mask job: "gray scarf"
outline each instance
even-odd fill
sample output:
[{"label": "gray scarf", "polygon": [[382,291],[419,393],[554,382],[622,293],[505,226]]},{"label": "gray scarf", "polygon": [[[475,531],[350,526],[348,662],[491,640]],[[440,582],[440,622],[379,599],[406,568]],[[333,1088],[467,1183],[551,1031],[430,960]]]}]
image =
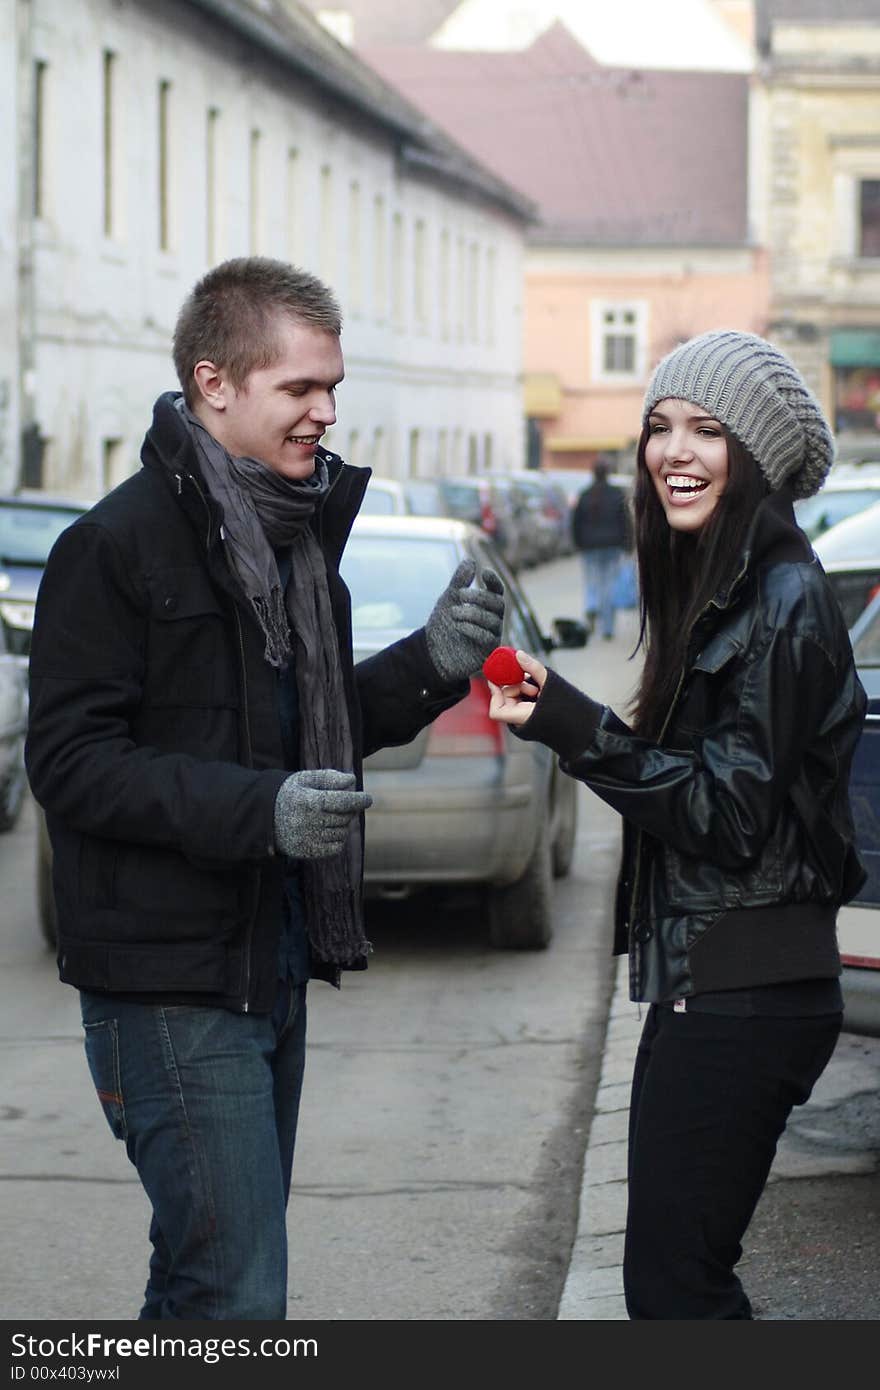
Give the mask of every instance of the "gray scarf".
[{"label": "gray scarf", "polygon": [[[179,398],[178,405],[195,446],[208,492],[221,509],[227,558],[266,638],[265,660],[280,671],[293,656],[298,699],[299,767],[353,771],[354,756],[336,629],[332,613],[323,552],[308,523],[330,486],[326,464],[318,461],[312,478],[291,482],[255,459],[232,457]],[[318,955],[327,962],[344,965],[364,956],[370,948],[364,936],[360,890],[363,847],[359,821],[354,820],[343,853],[327,859],[297,861],[305,901],[307,934]],[[273,547],[291,546],[291,576],[283,594]]]}]

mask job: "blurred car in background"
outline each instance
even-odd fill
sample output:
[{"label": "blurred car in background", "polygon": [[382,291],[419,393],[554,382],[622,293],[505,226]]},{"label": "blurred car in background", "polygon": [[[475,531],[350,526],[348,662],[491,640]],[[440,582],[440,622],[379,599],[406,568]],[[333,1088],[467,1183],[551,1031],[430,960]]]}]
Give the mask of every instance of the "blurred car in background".
[{"label": "blurred car in background", "polygon": [[0,623],[0,832],[7,832],[15,826],[23,807],[28,787],[24,761],[24,746],[28,710],[26,664],[9,650],[4,626]]},{"label": "blurred car in background", "polygon": [[478,527],[493,540],[511,570],[516,571],[521,567],[523,549],[522,522],[509,491],[497,483],[495,476],[458,475],[438,478],[449,516],[470,522]]},{"label": "blurred car in background", "polygon": [[[489,941],[499,948],[539,949],[549,944],[553,929],[552,880],[570,871],[577,823],[577,784],[560,771],[556,757],[543,745],[524,741],[488,717],[489,690],[483,676],[472,677],[469,694],[406,745],[380,750],[365,761],[364,782],[374,801],[367,815],[365,886],[368,896],[400,898],[419,888],[477,886],[484,890]],[[422,625],[460,560],[471,557],[478,568],[494,567],[506,584],[506,610],[503,643],[545,656],[556,647],[584,646],[587,629],[577,621],[557,619],[550,634],[543,632],[524,591],[487,535],[474,525],[453,519],[363,516],[355,521],[342,561],[342,573],[351,592],[355,659],[359,661]]]},{"label": "blurred car in background", "polygon": [[811,541],[844,519],[880,502],[880,459],[862,462],[838,463],[833,466],[821,490],[813,496],[796,500],[794,506],[796,521]]},{"label": "blurred car in background", "polygon": [[371,474],[361,506],[361,511],[366,514],[383,515],[404,515],[409,513],[409,506],[404,485],[398,479]]},{"label": "blurred car in background", "polygon": [[[484,677],[472,677],[469,694],[406,745],[380,750],[365,760],[364,781],[374,800],[366,818],[365,891],[368,897],[401,899],[417,889],[475,887],[484,892],[488,938],[496,948],[539,949],[548,946],[553,930],[552,883],[570,871],[577,827],[578,784],[561,772],[556,757],[542,744],[523,741],[488,717],[489,690]],[[460,560],[472,556],[478,568],[493,567],[505,582],[506,608],[503,642],[544,657],[555,648],[584,646],[587,629],[578,620],[556,619],[549,634],[543,631],[521,587],[492,541],[476,526],[453,519],[359,513],[342,560],[342,573],[351,591],[354,656],[359,661],[422,625]],[[37,895],[41,933],[51,946],[55,940],[55,909],[51,883],[51,849],[43,814],[38,810]]]},{"label": "blurred car in background", "polygon": [[857,847],[867,873],[867,881],[855,899],[841,908],[838,914],[838,941],[843,966],[844,1030],[854,1033],[880,1037],[880,596],[879,592],[853,626],[850,633],[858,672],[869,699],[865,725],[854,757],[850,781],[850,791]]},{"label": "blurred car in background", "polygon": [[557,485],[536,470],[522,470],[511,473],[515,485],[523,495],[530,533],[533,538],[533,563],[543,563],[554,559],[563,554],[565,538],[569,530],[567,502]]},{"label": "blurred car in background", "polygon": [[39,493],[20,493],[0,497],[0,618],[8,650],[26,664],[29,655],[36,594],[49,552],[57,537],[90,505],[86,502],[54,497]]},{"label": "blurred car in background", "polygon": [[813,548],[826,573],[843,612],[847,626],[851,628],[880,588],[880,500],[871,506],[842,520],[818,536],[813,542]]}]

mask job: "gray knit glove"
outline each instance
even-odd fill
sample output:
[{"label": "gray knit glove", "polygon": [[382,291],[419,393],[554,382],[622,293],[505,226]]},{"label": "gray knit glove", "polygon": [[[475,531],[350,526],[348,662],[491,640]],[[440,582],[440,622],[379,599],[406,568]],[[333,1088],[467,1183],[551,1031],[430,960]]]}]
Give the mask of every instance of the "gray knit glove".
[{"label": "gray knit glove", "polygon": [[372,805],[372,798],[368,793],[355,790],[356,783],[355,774],[329,769],[299,771],[289,776],[279,788],[274,809],[274,825],[277,848],[288,858],[313,860],[332,856],[341,852],[345,844],[352,818]]},{"label": "gray knit glove", "polygon": [[504,585],[494,570],[484,568],[480,574],[484,587],[471,587],[476,571],[475,561],[468,559],[459,564],[446,589],[437,601],[425,625],[425,633],[430,657],[441,678],[448,682],[459,681],[477,672],[488,655],[501,642],[504,607]]}]

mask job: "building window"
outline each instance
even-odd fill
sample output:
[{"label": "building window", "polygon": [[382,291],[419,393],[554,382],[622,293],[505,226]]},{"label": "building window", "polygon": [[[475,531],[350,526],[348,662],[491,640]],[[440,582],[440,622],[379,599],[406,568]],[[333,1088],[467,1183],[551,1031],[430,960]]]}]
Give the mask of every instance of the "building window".
[{"label": "building window", "polygon": [[420,439],[419,429],[414,428],[409,431],[408,454],[408,463],[407,476],[414,478],[419,477]]},{"label": "building window", "polygon": [[486,263],[486,341],[489,346],[494,346],[496,339],[496,287],[497,265],[497,253],[495,247],[490,247],[487,252]]},{"label": "building window", "polygon": [[395,327],[400,328],[404,327],[404,285],[405,269],[403,252],[404,248],[404,234],[402,213],[395,212],[392,223],[392,268],[393,278],[392,301],[392,316]]},{"label": "building window", "polygon": [[170,119],[171,83],[165,79],[159,82],[158,95],[158,232],[159,248],[164,251],[170,250],[171,244],[170,172]]},{"label": "building window", "polygon": [[448,432],[446,428],[441,428],[438,433],[437,446],[437,472],[440,476],[444,476],[448,470]]},{"label": "building window", "polygon": [[102,492],[106,492],[122,481],[132,471],[125,456],[125,448],[124,439],[114,438],[103,438],[101,449],[101,477],[100,484]]},{"label": "building window", "polygon": [[428,324],[427,270],[426,265],[426,231],[424,219],[417,219],[414,228],[413,255],[414,265],[414,308],[416,324],[421,331],[426,331]]},{"label": "building window", "polygon": [[468,258],[467,302],[468,310],[468,336],[471,342],[478,342],[479,328],[479,246],[475,241],[469,245]]},{"label": "building window", "polygon": [[286,213],[288,258],[292,263],[296,263],[300,254],[299,188],[300,178],[300,167],[299,152],[297,148],[291,146],[287,152],[286,177]]},{"label": "building window", "polygon": [[249,243],[251,254],[256,254],[260,251],[262,242],[262,178],[261,174],[262,136],[260,129],[255,128],[250,131],[249,146]]},{"label": "building window", "polygon": [[115,231],[114,202],[114,177],[115,125],[114,121],[116,54],[106,49],[103,54],[102,87],[102,149],[103,171],[103,232],[106,237],[112,237]]},{"label": "building window", "polygon": [[646,314],[644,304],[623,304],[593,303],[592,308],[592,375],[597,381],[612,382],[633,382],[643,375],[646,352],[645,345],[645,332]]},{"label": "building window", "polygon": [[468,435],[468,453],[467,472],[471,475],[476,475],[479,470],[479,442],[476,434],[472,433]]},{"label": "building window", "polygon": [[455,333],[456,339],[460,341],[464,339],[466,314],[467,294],[466,259],[466,245],[464,236],[460,235],[457,238],[457,262],[456,271],[457,277],[456,292],[456,320]]},{"label": "building window", "polygon": [[335,237],[336,231],[334,223],[332,168],[328,165],[323,165],[320,172],[320,232],[319,265],[322,278],[328,283],[332,283],[335,277]]},{"label": "building window", "polygon": [[353,466],[360,466],[360,453],[361,449],[360,438],[360,434],[357,429],[353,429],[349,432],[348,447],[346,461]]},{"label": "building window", "polygon": [[383,195],[375,194],[373,205],[373,288],[375,317],[379,322],[383,321],[387,312],[388,282],[387,230],[385,200]]},{"label": "building window", "polygon": [[859,192],[859,256],[865,258],[880,258],[880,179],[869,179],[860,181]]},{"label": "building window", "polygon": [[360,314],[362,307],[362,237],[361,214],[361,191],[359,182],[352,180],[349,190],[349,223],[347,231],[349,259],[348,292],[350,309],[353,314]]},{"label": "building window", "polygon": [[379,426],[374,428],[371,447],[370,465],[375,472],[382,474],[386,471],[387,456],[385,430]]},{"label": "building window", "polygon": [[219,258],[219,222],[220,218],[219,195],[219,136],[220,111],[214,107],[207,110],[206,127],[206,153],[205,157],[206,201],[206,257],[209,265],[214,265]]},{"label": "building window", "polygon": [[33,189],[32,206],[34,218],[43,218],[46,214],[46,101],[47,63],[39,60],[34,63],[33,116]]},{"label": "building window", "polygon": [[494,446],[493,435],[488,431],[484,436],[483,468],[486,473],[491,473],[494,461]]},{"label": "building window", "polygon": [[439,258],[439,301],[441,321],[440,326],[441,336],[444,340],[448,339],[450,330],[449,308],[450,288],[450,236],[447,228],[443,228],[440,235]]}]

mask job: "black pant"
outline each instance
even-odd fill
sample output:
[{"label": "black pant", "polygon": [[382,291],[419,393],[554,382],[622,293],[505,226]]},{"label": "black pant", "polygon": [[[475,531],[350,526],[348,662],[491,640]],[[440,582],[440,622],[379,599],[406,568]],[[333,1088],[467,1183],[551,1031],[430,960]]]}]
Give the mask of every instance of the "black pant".
[{"label": "black pant", "polygon": [[742,1253],[740,1244],[763,1189],[781,1136],[793,1106],[805,1103],[832,1054],[841,1028],[841,1014],[806,1017],[737,1017],[651,1006],[640,1040],[634,1070],[629,1121],[628,1205],[623,1280],[630,1319],[750,1319],[752,1309],[734,1268]]}]

